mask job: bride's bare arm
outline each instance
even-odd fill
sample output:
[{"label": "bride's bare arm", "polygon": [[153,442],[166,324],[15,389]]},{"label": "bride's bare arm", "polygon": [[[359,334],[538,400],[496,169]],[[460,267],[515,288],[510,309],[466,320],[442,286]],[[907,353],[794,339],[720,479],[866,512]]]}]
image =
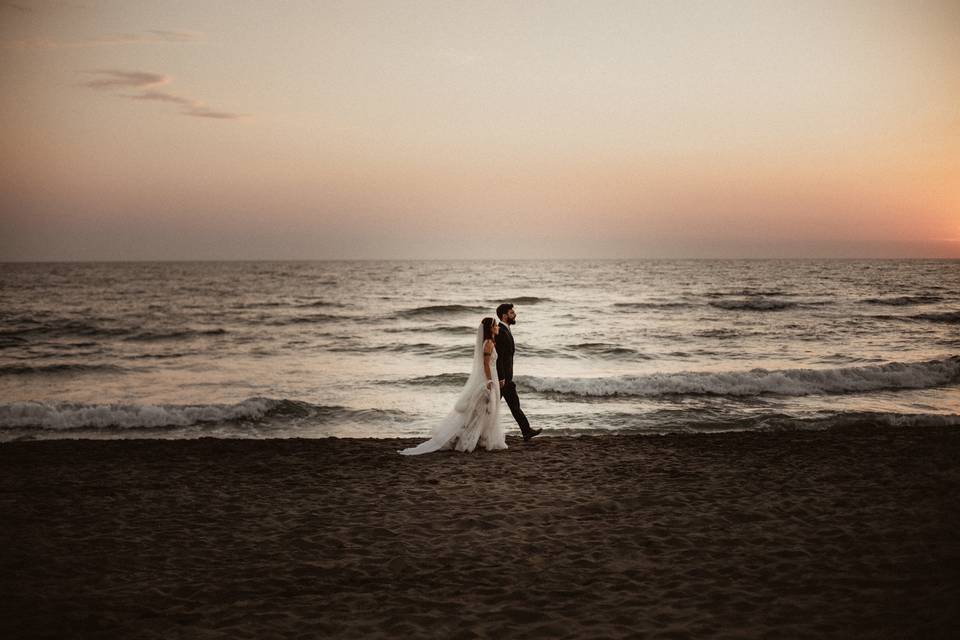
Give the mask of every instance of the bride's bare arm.
[{"label": "bride's bare arm", "polygon": [[484,372],[487,382],[491,382],[493,381],[490,363],[491,356],[494,346],[493,340],[485,340],[483,347],[483,364]]}]

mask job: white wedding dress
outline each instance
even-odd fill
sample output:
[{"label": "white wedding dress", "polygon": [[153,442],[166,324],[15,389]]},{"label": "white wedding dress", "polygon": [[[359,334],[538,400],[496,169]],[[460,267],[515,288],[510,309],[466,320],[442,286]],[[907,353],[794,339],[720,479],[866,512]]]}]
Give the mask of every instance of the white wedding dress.
[{"label": "white wedding dress", "polygon": [[496,350],[491,351],[490,368],[494,378],[491,384],[486,380],[483,367],[483,325],[478,328],[471,373],[451,412],[432,429],[430,439],[417,446],[399,451],[402,455],[417,455],[442,450],[472,451],[478,447],[488,450],[506,449],[505,433],[498,419],[500,399],[498,382],[496,376]]}]

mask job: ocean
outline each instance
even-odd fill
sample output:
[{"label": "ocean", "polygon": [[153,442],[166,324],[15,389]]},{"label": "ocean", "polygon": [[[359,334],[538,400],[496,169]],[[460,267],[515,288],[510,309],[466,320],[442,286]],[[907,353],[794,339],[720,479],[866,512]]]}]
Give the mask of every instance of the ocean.
[{"label": "ocean", "polygon": [[[532,424],[547,435],[813,429],[856,423],[924,426],[960,423],[960,261],[912,260],[584,260],[576,261],[395,261],[79,263],[0,263],[0,441],[60,438],[126,438],[419,437],[450,409],[469,370],[476,327],[501,302],[513,302],[517,311],[515,372],[522,405]],[[508,434],[520,434],[504,403],[500,415]]]}]

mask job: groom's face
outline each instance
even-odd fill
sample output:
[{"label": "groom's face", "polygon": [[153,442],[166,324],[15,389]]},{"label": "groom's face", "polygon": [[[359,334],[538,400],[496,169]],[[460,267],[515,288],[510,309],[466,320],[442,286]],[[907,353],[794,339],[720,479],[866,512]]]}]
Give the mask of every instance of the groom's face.
[{"label": "groom's face", "polygon": [[510,309],[504,316],[504,322],[508,325],[512,325],[516,323],[516,313],[514,309]]}]

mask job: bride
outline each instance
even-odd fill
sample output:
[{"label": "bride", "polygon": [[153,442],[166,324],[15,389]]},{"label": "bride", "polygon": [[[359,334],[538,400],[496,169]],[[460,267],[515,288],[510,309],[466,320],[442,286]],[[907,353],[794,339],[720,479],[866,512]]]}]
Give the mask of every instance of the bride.
[{"label": "bride", "polygon": [[499,326],[493,318],[487,317],[482,320],[477,332],[471,373],[452,411],[432,429],[431,438],[417,446],[399,451],[402,455],[416,455],[447,449],[469,452],[479,446],[487,450],[506,449],[505,434],[498,421],[499,387],[495,376],[497,355],[494,345],[494,339],[499,332]]}]

